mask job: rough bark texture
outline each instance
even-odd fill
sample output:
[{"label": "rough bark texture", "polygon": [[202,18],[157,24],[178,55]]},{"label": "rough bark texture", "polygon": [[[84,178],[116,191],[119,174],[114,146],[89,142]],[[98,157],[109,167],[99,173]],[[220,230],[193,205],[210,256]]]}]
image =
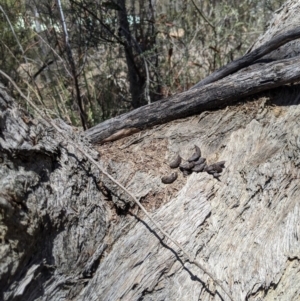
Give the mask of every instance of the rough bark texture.
[{"label": "rough bark texture", "polygon": [[[18,111],[1,85],[0,90],[0,107],[1,111],[0,120],[0,206],[1,212],[0,219],[0,256],[1,260],[0,269],[0,300],[34,300],[41,296],[46,300],[55,300],[55,294],[59,292],[62,287],[72,285],[72,291],[85,284],[81,281],[74,283],[74,278],[82,273],[91,256],[102,242],[109,227],[108,221],[109,217],[105,203],[100,201],[99,190],[95,182],[97,174],[88,176],[90,171],[90,166],[82,156],[53,130],[44,126],[41,120],[33,120],[24,112]],[[73,134],[73,130],[58,120],[57,124],[61,126],[68,136],[79,144],[85,144],[84,139],[77,134]],[[63,297],[65,292],[60,292],[58,296]],[[93,156],[97,155],[94,151]]]},{"label": "rough bark texture", "polygon": [[[278,89],[276,94],[237,106],[184,119],[99,147],[102,165],[136,196],[159,223],[198,260],[203,261],[231,292],[235,300],[298,300],[300,288],[299,236],[300,232],[299,183],[300,146],[299,127],[300,106],[298,86]],[[14,108],[4,110],[3,89],[2,98],[1,135],[1,277],[2,299],[9,300],[221,300],[219,294],[228,299],[217,286],[217,294],[208,277],[196,267],[186,263],[184,268],[175,254],[178,250],[168,241],[160,241],[153,226],[118,188],[102,177],[65,141],[60,142],[59,136],[43,127],[39,121],[35,123]],[[171,185],[162,184],[160,177],[171,172],[166,162],[178,152],[186,159],[193,153],[194,144],[201,146],[202,154],[211,163],[220,160],[226,160],[226,168],[219,182],[207,173],[199,173],[184,177],[180,172],[178,179]],[[80,143],[84,143],[70,131],[65,131]],[[37,130],[40,136],[35,140]]]},{"label": "rough bark texture", "polygon": [[[278,88],[233,106],[170,122],[93,149],[82,135],[59,120],[55,122],[70,139],[99,161],[102,167],[132,192],[166,231],[198,260],[204,263],[229,291],[235,300],[272,300],[288,301],[299,300],[300,290],[300,204],[299,168],[300,164],[300,85],[293,85]],[[101,300],[105,301],[128,300],[171,300],[230,300],[199,268],[186,262],[176,246],[161,236],[152,223],[120,188],[109,180],[85,159],[68,140],[40,120],[34,120],[16,107],[1,85],[0,88],[0,300]],[[179,170],[177,180],[169,185],[162,184],[161,177],[172,172],[167,163],[178,153],[186,160],[193,153],[195,144],[201,147],[202,155],[210,163],[225,160],[225,168],[219,181],[206,173],[194,173],[185,177]]]}]

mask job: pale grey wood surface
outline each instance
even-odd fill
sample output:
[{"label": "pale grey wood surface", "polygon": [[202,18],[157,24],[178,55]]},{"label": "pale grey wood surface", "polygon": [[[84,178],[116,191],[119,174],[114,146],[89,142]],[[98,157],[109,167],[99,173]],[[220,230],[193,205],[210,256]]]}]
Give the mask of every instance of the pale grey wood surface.
[{"label": "pale grey wood surface", "polygon": [[[299,201],[300,197],[299,175],[300,151],[299,122],[300,118],[299,91],[298,87],[286,87],[256,101],[213,112],[205,112],[200,115],[177,121],[99,147],[101,165],[106,169],[140,199],[147,209],[160,224],[199,261],[204,262],[231,292],[235,300],[298,300],[300,287]],[[121,193],[100,175],[64,140],[59,143],[53,132],[42,132],[41,138],[47,152],[39,148],[42,144],[31,145],[28,136],[37,130],[33,122],[25,123],[17,109],[2,111],[1,120],[1,155],[5,162],[1,164],[1,275],[2,299],[8,300],[221,300],[208,277],[195,266],[186,263],[184,268],[176,255],[177,249],[168,241],[161,242],[155,234],[155,226],[135,207],[119,209],[118,202],[128,201]],[[200,145],[203,154],[210,163],[220,160],[226,160],[226,168],[219,182],[207,173],[193,174],[185,178],[180,172],[178,179],[171,185],[162,184],[160,178],[171,170],[166,163],[178,151],[186,160],[194,150],[194,144]],[[69,129],[69,133],[82,144],[81,139]],[[217,288],[225,301],[229,299]],[[96,182],[100,184],[102,190],[97,189]]]},{"label": "pale grey wood surface", "polygon": [[[204,262],[230,292],[236,300],[298,301],[300,293],[300,203],[299,167],[300,163],[300,85],[291,85],[258,95],[251,101],[213,111],[206,111],[188,118],[173,121],[93,149],[84,136],[58,119],[56,123],[72,141],[79,145],[100,162],[101,166],[131,191],[159,223],[200,262]],[[16,107],[4,88],[0,87],[0,300],[74,300],[78,301],[93,300],[113,301],[120,300],[188,300],[229,300],[197,266],[182,262],[182,255],[167,239],[161,240],[159,232],[134,204],[126,194],[102,175],[66,140],[40,120],[34,119]],[[194,144],[198,145],[210,164],[225,159],[226,167],[219,181],[204,172],[184,177],[180,172],[177,180],[170,185],[162,184],[161,177],[171,172],[168,163],[179,152],[185,160],[194,152]],[[292,7],[297,12],[296,1],[289,1],[287,15]]]},{"label": "pale grey wood surface", "polygon": [[[299,256],[300,252],[299,235],[299,199],[300,195],[299,176],[300,150],[299,123],[300,109],[298,91],[287,90],[277,91],[279,104],[265,104],[266,99],[260,99],[254,105],[250,104],[198,116],[166,125],[141,139],[137,133],[131,140],[140,142],[127,147],[126,152],[133,154],[129,161],[134,160],[131,166],[126,168],[126,176],[123,183],[132,186],[130,178],[139,173],[141,187],[149,186],[151,176],[153,185],[151,193],[162,194],[167,203],[153,211],[155,218],[181,243],[200,260],[205,260],[214,272],[229,288],[236,300],[268,300],[298,300],[300,288],[299,279]],[[216,296],[210,296],[202,286],[201,281],[206,283],[207,277],[195,267],[188,265],[185,271],[170,250],[162,248],[159,241],[140,221],[129,231],[128,235],[115,244],[113,250],[101,263],[102,271],[97,272],[90,285],[82,293],[83,299],[97,300],[98,295],[94,293],[99,290],[104,300],[221,300]],[[159,179],[154,177],[158,170],[147,166],[157,159],[160,175],[165,174],[168,169],[163,164],[178,151],[186,158],[192,153],[194,144],[199,145],[210,163],[219,160],[226,160],[226,168],[220,183],[205,173],[193,174],[186,178],[181,177],[170,186],[156,187]],[[131,138],[100,149],[106,153],[112,147],[117,150],[106,157],[113,158],[116,170],[124,170],[128,159],[122,155],[124,145],[129,142]],[[150,148],[159,145],[165,145],[164,151],[158,149],[154,155]],[[191,278],[190,273],[200,278],[201,282]],[[105,284],[108,278],[113,278],[111,285]],[[155,197],[148,204],[154,207]],[[152,225],[146,218],[146,224]]]},{"label": "pale grey wood surface", "polygon": [[[261,35],[253,45],[248,49],[248,53],[254,49],[258,48],[268,41],[277,36],[295,28],[300,26],[300,20],[299,16],[300,12],[300,2],[296,0],[291,0],[285,2],[280,9],[275,12],[272,19],[268,25],[268,28],[265,33]],[[265,59],[274,59],[274,60],[290,58],[300,55],[300,39],[296,39],[296,40],[289,42],[270,53],[264,56]]]},{"label": "pale grey wood surface", "polygon": [[[95,182],[97,174],[88,176],[90,166],[86,161],[70,144],[59,137],[55,130],[46,127],[41,120],[34,120],[16,107],[1,84],[0,89],[0,127],[1,131],[0,140],[0,278],[0,300],[36,300],[40,295],[45,299],[55,300],[55,292],[59,291],[61,287],[67,286],[82,274],[99,245],[103,245],[103,239],[109,227],[109,216],[105,202],[101,201],[100,192]],[[85,145],[86,149],[96,158],[97,152],[89,150],[89,146],[79,134],[73,133],[73,129],[58,120],[57,123],[73,141]],[[82,287],[84,282],[75,280],[75,287]],[[61,291],[60,296],[65,293]]]}]

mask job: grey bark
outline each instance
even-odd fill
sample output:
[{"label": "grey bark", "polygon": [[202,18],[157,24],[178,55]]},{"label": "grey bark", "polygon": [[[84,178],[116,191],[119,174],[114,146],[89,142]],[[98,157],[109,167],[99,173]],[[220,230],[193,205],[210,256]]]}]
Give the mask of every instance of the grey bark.
[{"label": "grey bark", "polygon": [[[50,128],[45,127],[40,120],[34,120],[23,112],[16,109],[10,97],[6,93],[2,85],[0,90],[1,126],[0,150],[1,154],[0,180],[1,202],[1,235],[0,300],[34,300],[42,295],[46,298],[50,298],[43,285],[48,283],[51,288],[51,293],[63,285],[72,281],[76,269],[82,270],[78,252],[69,248],[69,252],[63,249],[73,246],[68,241],[73,239],[77,230],[76,225],[90,230],[83,239],[77,236],[74,242],[78,248],[86,250],[80,256],[87,257],[86,252],[92,252],[94,244],[100,244],[107,229],[107,218],[105,205],[94,201],[99,191],[95,183],[95,178],[86,176],[90,167],[82,157]],[[69,136],[80,144],[83,139],[79,136],[72,133],[72,129],[63,123],[58,122]],[[84,211],[88,219],[78,215],[80,210]],[[58,276],[57,280],[52,284],[54,273]],[[71,178],[76,173],[78,178]],[[90,238],[84,242],[88,234]],[[62,230],[67,227],[67,232]]]},{"label": "grey bark", "polygon": [[[188,118],[177,120],[93,149],[84,136],[57,119],[56,123],[69,139],[63,138],[53,129],[17,108],[2,85],[0,88],[0,300],[102,300],[106,301],[125,300],[229,300],[218,286],[214,286],[210,278],[197,267],[184,261],[182,255],[172,243],[162,237],[152,223],[140,211],[123,191],[97,171],[67,139],[83,148],[114,177],[131,191],[166,231],[198,260],[204,263],[237,300],[299,301],[300,285],[300,220],[299,197],[300,136],[299,131],[300,109],[299,84],[277,88],[272,92],[266,92],[248,102],[213,111],[206,111]],[[167,165],[177,152],[186,160],[193,153],[195,144],[199,146],[208,163],[225,160],[225,169],[219,181],[206,173],[193,173],[186,177],[179,171],[177,180],[168,186],[161,182],[161,177],[175,171]]]}]

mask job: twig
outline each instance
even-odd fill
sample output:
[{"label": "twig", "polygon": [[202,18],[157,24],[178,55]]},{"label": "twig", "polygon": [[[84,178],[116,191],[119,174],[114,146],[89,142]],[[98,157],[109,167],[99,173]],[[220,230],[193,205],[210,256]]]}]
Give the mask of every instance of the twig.
[{"label": "twig", "polygon": [[215,26],[212,25],[210,21],[206,18],[204,14],[198,7],[194,1],[195,0],[191,0],[194,6],[200,15],[207,23],[213,30],[216,35],[216,31]]},{"label": "twig", "polygon": [[59,12],[64,36],[67,55],[71,69],[72,76],[74,81],[74,84],[76,92],[77,102],[79,110],[81,122],[84,130],[88,129],[87,128],[86,119],[85,113],[83,108],[82,99],[80,93],[78,78],[76,70],[75,62],[73,56],[71,47],[69,41],[69,37],[68,33],[65,19],[62,7],[61,2],[60,0],[56,0]]},{"label": "twig", "polygon": [[48,126],[52,125],[62,136],[64,139],[73,145],[75,149],[76,149],[80,152],[108,178],[118,186],[129,195],[144,213],[155,226],[159,229],[161,233],[177,246],[182,252],[185,256],[187,261],[194,264],[198,267],[212,279],[214,283],[218,285],[224,292],[228,296],[231,301],[235,301],[231,295],[223,285],[203,264],[196,260],[192,259],[192,256],[175,240],[154,220],[144,207],[129,190],[120,183],[109,174],[85,151],[79,146],[72,141],[72,140],[65,136],[64,132],[49,118],[49,122],[44,118],[41,112],[22,92],[17,85],[7,74],[0,70],[0,74],[1,74],[9,80],[23,98],[35,109],[37,113]]},{"label": "twig", "polygon": [[24,50],[17,36],[11,23],[9,18],[3,9],[1,5],[0,4],[0,9],[4,15],[6,19],[9,24],[10,28],[21,51],[25,61],[27,64],[27,58],[26,58]]},{"label": "twig", "polygon": [[63,66],[65,70],[70,77],[72,77],[72,76],[65,63],[63,59],[49,43],[37,32],[35,30],[35,34],[39,37],[38,38],[42,40],[42,42],[48,46],[53,53],[58,58],[60,63],[62,63]]}]

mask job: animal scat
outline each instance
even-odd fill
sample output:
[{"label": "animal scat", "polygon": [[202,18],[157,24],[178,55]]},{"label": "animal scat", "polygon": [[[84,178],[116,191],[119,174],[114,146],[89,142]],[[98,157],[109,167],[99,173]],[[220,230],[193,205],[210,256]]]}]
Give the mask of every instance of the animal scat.
[{"label": "animal scat", "polygon": [[170,184],[174,182],[177,178],[178,176],[177,172],[175,172],[169,175],[165,176],[164,175],[161,179],[162,183],[166,184]]},{"label": "animal scat", "polygon": [[197,165],[203,164],[206,160],[206,158],[204,158],[200,157],[197,161],[194,161],[194,164]]},{"label": "animal scat", "polygon": [[221,166],[215,163],[213,165],[212,163],[213,170],[217,172],[217,173],[221,173],[223,169]]},{"label": "animal scat", "polygon": [[187,160],[190,162],[195,161],[199,159],[200,156],[201,158],[201,152],[200,148],[196,145],[195,146],[195,153]]},{"label": "animal scat", "polygon": [[214,173],[213,176],[214,178],[220,181],[219,177],[221,176],[220,173]]},{"label": "animal scat", "polygon": [[217,162],[213,164],[220,166],[221,168],[225,168],[225,162],[227,161],[219,161],[221,162]]},{"label": "animal scat", "polygon": [[205,171],[209,173],[211,171],[213,171],[213,166],[211,165],[207,165],[204,170]]},{"label": "animal scat", "polygon": [[212,164],[206,167],[205,170],[207,173],[212,174],[217,173],[221,173],[223,169],[221,166],[215,163],[213,164]]},{"label": "animal scat", "polygon": [[180,166],[181,169],[190,170],[195,166],[195,163],[193,162],[184,162],[186,163],[182,163]]},{"label": "animal scat", "polygon": [[171,168],[175,168],[179,167],[180,163],[181,163],[182,159],[178,154],[171,162],[169,165]]},{"label": "animal scat", "polygon": [[186,176],[187,176],[191,174],[193,172],[190,170],[188,170],[180,168],[180,169],[185,177]]},{"label": "animal scat", "polygon": [[194,172],[200,172],[204,171],[204,169],[206,165],[206,163],[201,163],[203,164],[198,164],[193,167],[192,170]]}]

